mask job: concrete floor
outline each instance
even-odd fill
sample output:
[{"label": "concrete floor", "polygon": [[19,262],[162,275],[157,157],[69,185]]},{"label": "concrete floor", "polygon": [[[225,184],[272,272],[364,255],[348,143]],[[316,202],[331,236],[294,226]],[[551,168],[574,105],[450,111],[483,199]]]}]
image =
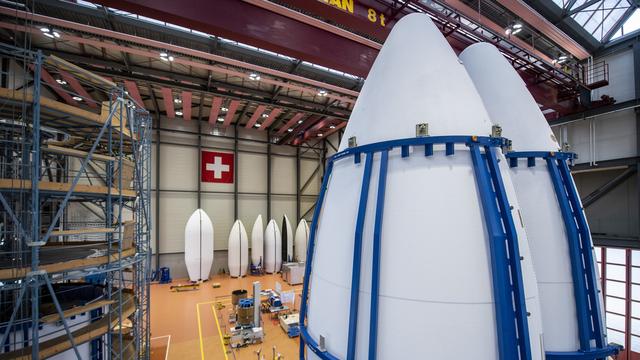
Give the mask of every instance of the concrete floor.
[{"label": "concrete floor", "polygon": [[[275,281],[281,282],[283,290],[295,289],[296,295],[295,310],[299,310],[300,296],[302,285],[291,287],[278,275],[248,276],[237,280],[226,275],[216,275],[210,280],[200,285],[199,291],[171,292],[169,286],[188,283],[187,279],[173,280],[173,284],[152,284],[151,289],[151,334],[152,360],[172,359],[183,360],[191,359],[206,360],[231,360],[258,359],[256,352],[261,349],[265,359],[272,360],[272,348],[276,345],[276,350],[287,360],[298,359],[299,338],[289,338],[280,327],[277,320],[272,320],[268,314],[262,314],[265,334],[265,341],[261,344],[253,345],[239,349],[233,349],[223,345],[222,339],[229,327],[228,317],[231,311],[231,291],[238,289],[245,289],[251,294],[253,281],[260,281],[263,289],[275,288]],[[214,305],[218,301],[226,307],[217,311]],[[220,282],[222,287],[215,289],[210,285],[215,282]]]}]

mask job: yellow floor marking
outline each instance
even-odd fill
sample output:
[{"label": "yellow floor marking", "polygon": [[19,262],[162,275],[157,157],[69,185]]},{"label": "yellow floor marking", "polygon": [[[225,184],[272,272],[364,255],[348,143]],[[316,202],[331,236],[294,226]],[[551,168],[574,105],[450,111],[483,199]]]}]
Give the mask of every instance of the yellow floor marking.
[{"label": "yellow floor marking", "polygon": [[204,360],[204,353],[202,336],[201,321],[200,317],[199,304],[196,305],[197,313],[197,320],[198,324],[199,340],[200,344],[201,360]]},{"label": "yellow floor marking", "polygon": [[212,312],[215,319],[220,339],[221,345],[222,350],[225,358],[225,360],[228,360],[228,358],[226,350],[222,333],[220,327],[219,322],[215,308],[215,305],[211,305]]}]

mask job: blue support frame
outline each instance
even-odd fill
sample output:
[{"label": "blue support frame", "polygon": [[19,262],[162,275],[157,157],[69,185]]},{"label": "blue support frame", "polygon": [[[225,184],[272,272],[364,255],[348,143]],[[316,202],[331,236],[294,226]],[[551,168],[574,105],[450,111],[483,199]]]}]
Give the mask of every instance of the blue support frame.
[{"label": "blue support frame", "polygon": [[444,145],[446,157],[455,155],[455,144],[463,144],[470,148],[477,183],[482,201],[483,211],[490,237],[492,272],[496,311],[496,328],[499,345],[500,360],[531,360],[531,350],[529,341],[527,315],[517,238],[510,207],[493,148],[506,148],[509,143],[507,139],[495,137],[460,136],[439,136],[435,137],[419,137],[387,141],[350,148],[333,155],[329,160],[327,170],[319,194],[310,231],[310,235],[302,296],[300,329],[301,333],[300,359],[305,359],[305,346],[323,360],[337,360],[338,358],[319,346],[307,331],[306,322],[308,293],[319,217],[335,160],[353,156],[354,165],[361,163],[362,153],[366,156],[354,242],[354,262],[352,278],[347,359],[354,359],[356,344],[362,236],[373,158],[376,152],[381,152],[381,158],[376,205],[373,245],[372,289],[369,336],[369,359],[375,359],[377,349],[378,307],[382,226],[389,151],[400,146],[400,157],[412,156],[408,147],[424,146],[424,156],[433,156],[433,144]]},{"label": "blue support frame", "polygon": [[545,160],[549,172],[563,220],[567,236],[574,288],[577,316],[580,348],[573,352],[546,352],[546,360],[559,360],[568,359],[585,360],[604,359],[609,356],[618,354],[621,349],[619,345],[606,345],[605,340],[605,334],[597,285],[598,277],[596,273],[592,251],[592,242],[585,216],[567,162],[576,159],[575,153],[561,152],[511,152],[506,155],[511,167],[518,167],[518,159],[527,159],[527,167],[535,167],[537,158]]},{"label": "blue support frame", "polygon": [[380,265],[382,224],[384,209],[386,182],[386,178],[388,167],[388,156],[389,150],[383,150],[381,154],[377,196],[376,203],[376,209],[373,240],[371,300],[370,312],[369,347],[369,360],[376,360],[377,354],[378,313],[379,301]]}]

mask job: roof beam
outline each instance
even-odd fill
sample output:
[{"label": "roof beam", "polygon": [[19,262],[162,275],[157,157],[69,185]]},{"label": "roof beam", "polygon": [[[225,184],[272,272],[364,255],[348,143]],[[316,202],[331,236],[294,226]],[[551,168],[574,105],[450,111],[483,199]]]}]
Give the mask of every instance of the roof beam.
[{"label": "roof beam", "polygon": [[165,113],[167,117],[171,118],[175,118],[174,100],[173,97],[172,90],[169,88],[163,87],[162,86],[161,91],[163,97],[163,101],[165,109]]},{"label": "roof beam", "polygon": [[59,69],[59,72],[62,77],[72,88],[78,95],[85,99],[85,103],[90,107],[94,109],[98,107],[96,102],[84,88],[80,83],[74,76],[67,72]]},{"label": "roof beam", "polygon": [[580,12],[585,9],[597,3],[603,1],[601,0],[589,0],[579,6],[578,6],[573,9],[571,9],[567,12],[566,13],[564,17],[570,17],[575,14]]},{"label": "roof beam", "polygon": [[124,80],[125,87],[130,97],[132,97],[135,102],[141,107],[144,109],[145,105],[141,97],[139,89],[136,82],[134,81],[128,80]]},{"label": "roof beam", "polygon": [[192,93],[189,91],[182,91],[182,106],[183,118],[186,120],[191,120],[192,110]]},{"label": "roof beam", "polygon": [[267,106],[265,105],[258,105],[256,109],[253,114],[249,120],[245,125],[245,128],[251,128],[255,125],[257,121],[261,116],[264,112]]},{"label": "roof beam", "polygon": [[611,28],[603,37],[602,39],[602,43],[607,43],[624,24],[633,13],[638,7],[635,3],[629,7],[625,12]]},{"label": "roof beam", "polygon": [[223,125],[225,128],[231,125],[231,123],[233,120],[235,113],[237,109],[240,104],[240,100],[232,100],[230,104],[229,103],[228,111],[225,117]]},{"label": "roof beam", "polygon": [[545,18],[521,0],[501,0],[500,4],[532,27],[543,34],[571,54],[579,60],[583,60],[589,57],[590,53],[583,47]]},{"label": "roof beam", "polygon": [[280,136],[284,134],[287,130],[296,125],[305,114],[303,113],[296,113],[293,117],[288,120],[283,126],[282,125],[278,131],[277,130],[276,136]]},{"label": "roof beam", "polygon": [[[41,71],[41,76],[44,81],[48,84],[51,89],[63,99],[66,103],[70,105],[77,106],[78,102],[71,97],[68,92],[65,91],[56,81],[52,76],[46,69],[42,68]],[[33,65],[30,65],[30,66],[33,71]]]},{"label": "roof beam", "polygon": [[267,129],[276,119],[282,112],[283,110],[279,108],[275,108],[270,112],[268,117],[264,120],[259,129],[261,131],[263,131]]},{"label": "roof beam", "polygon": [[[277,70],[197,50],[191,49],[141,37],[86,25],[42,15],[8,8],[0,6],[0,14],[6,15],[10,17],[23,19],[70,29],[102,37],[110,38],[141,46],[158,50],[166,50],[174,53],[212,61],[212,62],[228,65],[258,72],[262,74],[263,83],[266,78],[265,74],[310,86],[305,91],[315,94],[319,88],[350,96],[357,96],[357,92],[349,89]],[[65,34],[65,41],[69,40],[101,48],[107,45],[117,45],[112,49],[135,55],[141,55],[130,51],[134,49],[125,46],[98,41],[86,42],[80,42],[78,37]],[[215,6],[213,13],[218,15],[219,10],[233,10],[234,6],[227,8],[218,2],[212,3],[204,1],[203,5],[207,7]],[[25,27],[10,23],[6,28],[11,31],[24,31]],[[209,65],[212,71],[217,71],[225,67]],[[150,52],[152,58],[157,58],[157,52]],[[238,3],[234,0],[221,0],[233,4]],[[281,82],[283,87],[290,88],[287,82]],[[33,33],[42,34],[38,29],[33,28]],[[288,37],[300,37],[290,33]],[[371,64],[378,50],[370,49],[375,52]],[[272,51],[283,53],[282,49]],[[317,47],[312,43],[307,46]],[[272,30],[270,23],[267,29]],[[179,8],[178,13],[183,13]],[[247,33],[254,33],[248,30]],[[351,45],[347,44],[347,49]]]},{"label": "roof beam", "polygon": [[217,97],[213,97],[208,122],[211,124],[215,124],[218,118],[218,117],[221,107],[223,100],[223,98]]}]

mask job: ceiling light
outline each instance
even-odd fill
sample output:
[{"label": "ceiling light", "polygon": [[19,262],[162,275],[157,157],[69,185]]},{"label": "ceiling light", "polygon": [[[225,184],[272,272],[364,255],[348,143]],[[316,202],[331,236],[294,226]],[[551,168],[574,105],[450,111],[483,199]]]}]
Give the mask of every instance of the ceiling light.
[{"label": "ceiling light", "polygon": [[301,124],[303,123],[303,120],[297,120],[299,121],[296,123]]},{"label": "ceiling light", "polygon": [[65,85],[68,83],[65,80],[61,79],[56,79],[56,82],[61,85]]},{"label": "ceiling light", "polygon": [[290,128],[286,130],[289,132],[293,132],[293,130],[294,129]]},{"label": "ceiling light", "polygon": [[178,98],[175,98],[174,101],[174,103],[179,104],[183,103],[182,102],[182,100]]},{"label": "ceiling light", "polygon": [[261,124],[257,123],[253,126],[257,128],[261,127]]},{"label": "ceiling light", "polygon": [[174,61],[175,57],[171,55],[166,52],[161,52],[160,54],[160,58],[161,60],[166,62],[170,62]]},{"label": "ceiling light", "polygon": [[522,29],[520,28],[516,29],[511,33],[514,35],[520,32],[521,32]]},{"label": "ceiling light", "polygon": [[50,38],[60,38],[61,36],[61,35],[58,31],[48,27],[43,27],[39,29],[43,32],[43,34],[46,36]]},{"label": "ceiling light", "polygon": [[322,137],[324,135],[322,133],[318,133],[317,135],[318,137]]},{"label": "ceiling light", "polygon": [[78,96],[73,96],[72,99],[76,101],[83,101],[83,98],[82,98]]},{"label": "ceiling light", "polygon": [[322,97],[327,96],[328,93],[327,90],[323,89],[319,89],[317,94]]},{"label": "ceiling light", "polygon": [[522,28],[522,24],[520,23],[514,23],[512,27],[514,29],[520,29]]},{"label": "ceiling light", "polygon": [[168,54],[165,52],[161,52],[160,55],[160,57],[166,57],[164,58],[168,57]]},{"label": "ceiling light", "polygon": [[221,107],[221,111],[223,112],[227,112],[228,110],[228,108],[226,107]]},{"label": "ceiling light", "polygon": [[177,111],[174,113],[178,116],[182,116],[183,114],[183,112],[181,111]]},{"label": "ceiling light", "polygon": [[174,57],[173,56],[169,56],[168,59],[170,62],[174,61]]},{"label": "ceiling light", "polygon": [[259,74],[255,73],[250,73],[249,75],[249,79],[255,81],[261,80],[260,79],[260,78]]},{"label": "ceiling light", "polygon": [[262,118],[266,118],[269,117],[269,114],[267,114],[263,113],[261,116]]},{"label": "ceiling light", "polygon": [[224,118],[222,117],[218,117],[217,121],[220,122],[224,122]]},{"label": "ceiling light", "polygon": [[330,128],[330,129],[334,129],[337,127],[335,125],[331,125]]},{"label": "ceiling light", "polygon": [[505,33],[506,35],[510,35],[512,33],[512,29],[509,27],[505,29]]}]

